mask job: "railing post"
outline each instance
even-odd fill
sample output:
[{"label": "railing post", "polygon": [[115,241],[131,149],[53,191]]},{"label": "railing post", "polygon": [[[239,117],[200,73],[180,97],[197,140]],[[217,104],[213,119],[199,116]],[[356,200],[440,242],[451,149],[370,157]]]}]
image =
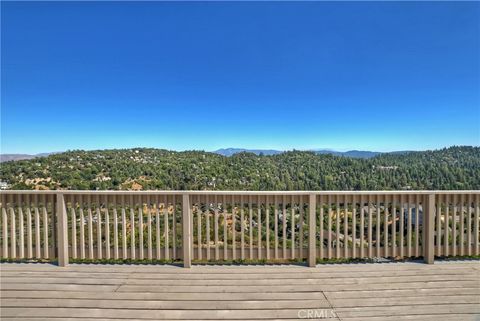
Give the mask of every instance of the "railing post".
[{"label": "railing post", "polygon": [[308,267],[316,267],[316,194],[309,194],[309,218],[308,222],[309,226],[309,240],[308,261]]},{"label": "railing post", "polygon": [[67,213],[66,206],[63,193],[56,193],[56,204],[57,226],[57,235],[58,261],[58,265],[63,267],[67,266],[69,262],[68,251],[68,232]]},{"label": "railing post", "polygon": [[185,268],[190,268],[191,266],[192,243],[191,226],[190,196],[187,194],[182,194],[182,222],[183,240],[182,244],[183,250],[183,259]]},{"label": "railing post", "polygon": [[425,198],[424,207],[423,230],[423,250],[424,262],[428,264],[433,264],[434,260],[434,231],[435,225],[434,227],[435,205],[435,194],[428,194]]}]

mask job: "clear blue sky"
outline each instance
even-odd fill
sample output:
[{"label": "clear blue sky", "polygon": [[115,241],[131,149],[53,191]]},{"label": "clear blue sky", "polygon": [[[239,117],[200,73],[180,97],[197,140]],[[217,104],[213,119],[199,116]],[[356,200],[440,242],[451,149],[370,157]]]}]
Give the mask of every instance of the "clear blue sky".
[{"label": "clear blue sky", "polygon": [[2,2],[1,23],[1,153],[31,153],[81,149],[119,148],[141,146],[180,150],[197,149],[212,150],[223,147],[292,149],[331,148],[339,150],[354,149],[386,151],[430,149],[453,145],[480,145],[480,4],[473,2],[328,2],[257,2],[238,3],[226,2],[186,3],[158,2],[48,2],[42,3]]}]

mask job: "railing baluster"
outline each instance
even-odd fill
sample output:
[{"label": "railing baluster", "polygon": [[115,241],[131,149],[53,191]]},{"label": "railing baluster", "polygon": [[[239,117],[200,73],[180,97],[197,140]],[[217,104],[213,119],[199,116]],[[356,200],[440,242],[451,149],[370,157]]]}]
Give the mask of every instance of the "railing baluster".
[{"label": "railing baluster", "polygon": [[240,197],[240,205],[241,225],[241,259],[244,260],[245,260],[245,234],[244,236],[245,231],[245,227],[244,208],[244,199],[242,194]]},{"label": "railing baluster", "polygon": [[291,259],[295,259],[295,215],[295,199],[294,195],[291,195],[291,217],[292,215],[291,222]]},{"label": "railing baluster", "polygon": [[131,251],[131,259],[136,259],[136,252],[135,233],[135,206],[133,194],[131,195],[130,196],[130,201],[129,205],[130,209],[130,216],[131,222],[130,231]]},{"label": "railing baluster", "polygon": [[309,194],[309,218],[308,222],[309,226],[309,234],[308,267],[312,267],[316,266],[316,207],[317,209],[316,200],[316,194]]},{"label": "railing baluster", "polygon": [[381,256],[381,250],[380,252],[381,246],[381,213],[380,205],[381,197],[377,193],[376,198],[376,256],[379,257]]},{"label": "railing baluster", "polygon": [[231,204],[232,220],[231,218],[232,224],[232,259],[235,260],[236,260],[236,216],[235,199],[235,195],[232,195],[231,198]]},{"label": "railing baluster", "polygon": [[420,242],[420,207],[419,202],[420,196],[418,193],[415,197],[416,204],[415,207],[415,256],[418,257],[420,256],[419,244]]},{"label": "railing baluster", "polygon": [[327,234],[328,232],[327,239],[327,255],[328,259],[332,259],[332,216],[333,212],[331,204],[332,204],[332,197],[329,193],[328,198],[328,204],[327,211],[328,209],[327,226]]},{"label": "railing baluster", "polygon": [[347,195],[344,195],[343,200],[344,215],[343,217],[344,223],[344,228],[343,235],[344,233],[343,242],[344,252],[343,256],[346,258],[348,257],[349,245],[349,240],[348,215],[348,206],[349,200]]},{"label": "railing baluster", "polygon": [[266,259],[270,261],[270,210],[269,195],[265,196],[265,221],[266,239],[265,237],[266,243],[265,242],[266,251]]},{"label": "railing baluster", "polygon": [[139,201],[139,205],[138,212],[139,217],[138,221],[139,233],[139,238],[138,236],[139,242],[139,259],[142,260],[144,259],[144,230],[143,215],[144,217],[143,208],[144,204],[143,200],[141,196],[138,197]]},{"label": "railing baluster", "polygon": [[146,205],[147,217],[147,255],[149,260],[153,260],[152,243],[152,225],[151,208],[150,197],[151,196],[147,195],[147,201]]},{"label": "railing baluster", "polygon": [[128,258],[127,249],[128,251],[127,240],[127,221],[126,208],[125,197],[123,194],[121,197],[121,205],[122,225],[122,256],[123,260]]},{"label": "railing baluster", "polygon": [[262,259],[262,252],[261,254],[262,248],[262,227],[261,208],[262,210],[261,198],[259,194],[257,197],[257,234],[258,238],[257,247],[258,254],[257,257],[258,259]]},{"label": "railing baluster", "polygon": [[284,194],[282,202],[282,243],[283,247],[282,258],[285,260],[287,257],[287,224],[286,205],[286,197]]},{"label": "railing baluster", "polygon": [[425,213],[423,231],[423,236],[424,258],[425,263],[432,264],[434,259],[434,226],[435,222],[434,218],[435,212],[435,194],[429,194],[425,196],[424,201]]},{"label": "railing baluster", "polygon": [[452,211],[452,237],[453,241],[452,246],[452,255],[455,256],[457,255],[457,203],[458,199],[457,195],[454,195],[452,204],[453,206]]},{"label": "railing baluster", "polygon": [[71,228],[72,248],[72,257],[76,259],[77,257],[77,227],[75,206],[75,198],[73,195],[71,198],[71,222],[72,230]]},{"label": "railing baluster", "polygon": [[[299,197],[299,216],[300,220],[299,225],[299,258],[302,259],[304,258],[304,202],[303,195]],[[266,217],[269,217],[268,213]]]},{"label": "railing baluster", "polygon": [[2,244],[2,257],[5,258],[9,258],[8,235],[8,225],[7,204],[7,199],[6,195],[2,195]]},{"label": "railing baluster", "polygon": [[276,194],[274,197],[274,258],[277,259],[279,258],[278,251],[279,246],[278,229],[278,214],[279,216],[278,209],[279,206],[277,196]]},{"label": "railing baluster", "polygon": [[441,200],[440,195],[435,195],[435,202],[437,210],[436,209],[435,218],[436,224],[434,233],[435,247],[435,252],[437,256],[439,256],[443,253],[441,252],[442,248],[441,246],[442,232],[441,221],[442,211]]},{"label": "railing baluster", "polygon": [[389,222],[389,213],[388,209],[389,205],[389,200],[387,195],[384,195],[384,247],[384,257],[389,257],[389,250],[388,252],[389,244],[389,238],[388,234]]},{"label": "railing baluster", "polygon": [[339,200],[340,196],[338,195],[336,195],[336,245],[335,243],[336,257],[337,259],[340,258],[340,198]]},{"label": "railing baluster", "polygon": [[110,217],[109,210],[109,199],[107,194],[105,197],[105,202],[104,206],[105,212],[105,221],[104,225],[105,229],[105,257],[106,259],[110,259],[110,232],[110,220],[109,215]]},{"label": "railing baluster", "polygon": [[360,204],[359,202],[360,209],[359,207],[360,215],[360,258],[364,258],[365,256],[365,221],[364,200],[361,195],[360,197]]},{"label": "railing baluster", "polygon": [[[168,198],[166,195],[164,196],[163,205],[164,225],[164,258],[167,260],[171,259],[170,258],[170,253],[169,247],[170,243],[169,234],[169,216],[168,207],[169,209],[168,202]],[[173,258],[177,258],[174,255]],[[172,216],[173,218],[173,214],[172,212]],[[172,223],[173,225],[173,220]],[[173,254],[173,249],[172,252]]]},{"label": "railing baluster", "polygon": [[192,255],[192,226],[191,222],[192,216],[190,202],[190,196],[187,194],[183,194],[182,197],[182,239],[183,255],[184,267],[189,268],[191,267]]},{"label": "railing baluster", "polygon": [[114,259],[117,260],[119,259],[119,249],[118,228],[118,224],[117,199],[115,195],[114,195],[112,200],[113,204],[113,225],[114,231],[113,229],[114,255]]},{"label": "railing baluster", "polygon": [[468,196],[468,207],[467,226],[467,253],[470,257],[472,254],[472,221],[471,223],[472,215],[472,196],[470,193]]},{"label": "railing baluster", "polygon": [[447,256],[449,255],[449,250],[450,245],[449,243],[450,231],[450,227],[449,206],[449,195],[443,195],[443,199],[445,206],[445,212],[444,233],[444,244],[443,242],[444,248],[444,255]]},{"label": "railing baluster", "polygon": [[[68,239],[68,228],[67,211],[64,196],[62,193],[56,193],[56,210],[54,209],[56,213],[58,221],[58,230],[57,234],[58,246],[58,265],[63,267],[67,266],[69,262]],[[48,246],[45,247],[48,248]]]},{"label": "railing baluster", "polygon": [[480,255],[480,242],[479,237],[480,231],[479,227],[480,215],[480,193],[477,193],[475,197],[475,205],[474,203],[475,208],[475,212],[474,229],[474,233],[475,255]]},{"label": "railing baluster", "polygon": [[[372,197],[373,196],[369,195],[367,200],[368,210],[368,257],[371,258],[373,257],[373,249],[372,244],[373,240],[372,231],[372,214],[373,216],[372,209]],[[403,243],[403,225],[402,226],[402,245]],[[403,211],[402,213],[402,217],[403,219]],[[402,224],[403,224],[403,220],[402,219]],[[402,256],[403,254],[403,250],[402,251]],[[403,245],[402,248],[403,249]]]},{"label": "railing baluster", "polygon": [[205,207],[205,214],[204,212],[206,223],[206,252],[207,250],[206,257],[207,261],[211,260],[211,255],[210,250],[211,252],[210,243],[210,236],[211,232],[210,225],[210,217],[211,219],[210,210],[210,203],[208,197],[208,195],[205,195],[204,205]]},{"label": "railing baluster", "polygon": [[215,195],[214,200],[214,232],[215,252],[215,260],[219,260],[220,259],[219,254],[219,211],[218,206],[219,206],[218,202],[217,195]]},{"label": "railing baluster", "polygon": [[87,200],[87,204],[88,210],[87,209],[88,215],[88,236],[89,254],[89,259],[93,259],[94,257],[93,237],[93,217],[91,200],[91,196],[89,195]]},{"label": "railing baluster", "polygon": [[352,257],[355,258],[357,257],[357,238],[356,231],[357,227],[356,223],[357,209],[357,196],[353,194],[352,199]]},{"label": "railing baluster", "polygon": [[407,256],[410,257],[412,256],[412,206],[411,208],[412,200],[412,196],[408,194],[407,201]]},{"label": "railing baluster", "polygon": [[464,195],[463,193],[460,197],[460,221],[459,232],[460,240],[459,238],[460,248],[460,254],[462,257],[465,253],[465,234],[464,219],[465,221],[464,212],[465,208],[464,206],[465,200]]},{"label": "railing baluster", "polygon": [[253,211],[251,195],[249,195],[249,257],[251,261],[253,258]]},{"label": "railing baluster", "polygon": [[320,260],[322,260],[325,258],[324,247],[324,196],[320,195],[318,197],[318,202],[320,209],[320,220],[319,224],[320,234],[320,240],[319,244],[320,248]]},{"label": "railing baluster", "polygon": [[99,195],[97,195],[96,200],[95,208],[97,223],[97,259],[103,259],[103,251],[102,246],[103,248],[102,235],[102,228],[101,223],[102,225],[101,209],[101,205]]},{"label": "railing baluster", "polygon": [[397,215],[396,206],[397,198],[396,200],[396,195],[392,195],[391,215],[392,217],[392,230],[391,235],[392,239],[391,244],[392,249],[391,253],[394,258],[398,255],[396,250],[397,246],[396,235],[397,231],[396,230]]},{"label": "railing baluster", "polygon": [[404,256],[404,195],[400,195],[399,217],[399,229],[400,237],[399,241],[400,245],[400,257],[403,258]]},{"label": "railing baluster", "polygon": [[79,204],[80,220],[80,227],[79,225],[80,231],[80,257],[82,260],[85,259],[85,220],[83,206],[83,200],[82,195],[79,195],[78,200]]},{"label": "railing baluster", "polygon": [[200,197],[196,196],[192,196],[193,204],[191,205],[195,206],[196,204],[197,230],[197,259],[201,260],[202,258],[202,223],[201,225],[202,219],[202,213],[201,208]]},{"label": "railing baluster", "polygon": [[[31,196],[27,195],[26,199],[27,205],[26,203],[27,209],[27,258],[30,258],[29,259],[33,258],[33,243],[32,222],[32,217],[31,208],[30,197]],[[4,206],[3,202],[3,198],[2,201],[2,207]],[[3,207],[2,208],[2,212],[3,211]]]},{"label": "railing baluster", "polygon": [[159,203],[160,205],[159,196],[155,195],[155,222],[156,248],[156,258],[157,260],[161,259],[161,244],[160,233],[161,227],[160,220]]},{"label": "railing baluster", "polygon": [[24,217],[23,208],[22,210],[23,204],[22,195],[18,195],[18,204],[19,224],[19,258],[23,258],[25,257],[24,250],[24,245],[25,247],[24,240]]},{"label": "railing baluster", "polygon": [[40,242],[40,213],[38,209],[39,206],[38,201],[38,196],[39,195],[35,194],[35,208],[34,212],[35,216],[35,257],[38,259],[42,257],[41,253]]},{"label": "railing baluster", "polygon": [[22,260],[25,256],[25,248],[24,229],[23,222],[22,195],[18,195],[17,197],[18,219],[18,230],[19,228],[18,235],[18,257]]},{"label": "railing baluster", "polygon": [[[172,200],[172,225],[171,229],[172,233],[172,239],[171,243],[172,249],[172,257],[173,259],[177,259],[177,212],[177,204],[176,197],[177,196],[173,195],[171,196]],[[189,231],[192,232],[191,228]],[[190,217],[190,222],[192,221]]]},{"label": "railing baluster", "polygon": [[228,236],[227,217],[227,210],[228,212],[226,200],[226,195],[223,195],[222,211],[224,220],[223,221],[223,259],[226,260],[228,259]]},{"label": "railing baluster", "polygon": [[14,209],[14,204],[11,204],[10,209],[10,229],[11,227],[10,235],[11,239],[10,244],[11,257],[14,258],[18,257],[17,256],[16,247],[16,217]]},{"label": "railing baluster", "polygon": [[[52,219],[55,215],[55,202],[54,195],[49,195],[51,196],[46,195],[46,199],[44,208],[43,209],[43,224],[44,230],[43,228],[44,244],[44,258],[48,259],[50,255],[49,250],[49,228],[51,225],[51,230],[53,235],[55,235],[55,231],[56,229],[54,225],[49,223],[48,214],[48,199],[50,199],[50,201],[52,212]],[[55,237],[52,245],[55,246]],[[65,219],[67,219],[67,214],[65,211]],[[67,239],[66,243],[68,247],[68,240]],[[67,221],[65,221],[65,224],[67,224]],[[55,256],[55,253],[52,254]],[[67,236],[68,238],[68,233]],[[68,256],[68,251],[67,254]]]},{"label": "railing baluster", "polygon": [[199,252],[199,243],[200,243],[198,239],[199,232],[199,228],[197,225],[199,212],[198,209],[196,202],[196,195],[191,195],[190,198],[191,213],[192,217],[191,216],[192,226],[192,260],[198,259],[199,255],[198,250]]}]

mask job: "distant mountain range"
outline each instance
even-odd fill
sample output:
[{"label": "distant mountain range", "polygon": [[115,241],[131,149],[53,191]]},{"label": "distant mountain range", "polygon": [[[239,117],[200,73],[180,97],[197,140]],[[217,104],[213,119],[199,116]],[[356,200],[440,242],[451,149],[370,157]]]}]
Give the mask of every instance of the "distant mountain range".
[{"label": "distant mountain range", "polygon": [[[323,149],[319,149],[317,150],[310,150],[318,154],[328,154],[337,156],[341,156],[353,158],[359,158],[368,159],[374,157],[378,155],[383,154],[382,152],[368,151],[352,150],[344,152],[337,151],[333,150]],[[213,151],[214,153],[228,157],[232,156],[236,154],[244,152],[253,153],[257,155],[276,155],[284,153],[285,151],[269,149],[256,149],[234,148],[226,148]],[[24,160],[34,159],[35,158],[48,156],[52,154],[57,154],[62,152],[54,152],[50,153],[28,154],[0,154],[0,163],[2,162]],[[388,152],[394,154],[404,154],[410,151],[397,151],[395,152]]]},{"label": "distant mountain range", "polygon": [[[380,152],[368,151],[352,150],[344,152],[337,151],[325,149],[321,149],[317,150],[311,150],[318,154],[329,154],[337,156],[341,156],[355,158],[362,158],[366,159],[371,158],[384,153]],[[228,157],[235,154],[243,152],[248,152],[253,153],[257,155],[275,155],[283,153],[285,151],[266,149],[255,149],[233,148],[227,148],[225,149],[219,149],[213,152]],[[401,154],[407,153],[410,151],[398,151],[390,153]]]},{"label": "distant mountain range", "polygon": [[364,158],[366,159],[374,157],[380,154],[383,154],[380,152],[368,151],[352,150],[344,152],[335,151],[329,150],[316,150],[314,151],[318,154],[329,154],[337,156],[341,156],[355,158]]},{"label": "distant mountain range", "polygon": [[45,157],[52,154],[55,154],[55,152],[53,153],[49,153],[29,154],[0,154],[0,163],[3,162],[12,161],[23,160],[27,160],[36,158],[41,157]]},{"label": "distant mountain range", "polygon": [[285,151],[266,149],[254,149],[234,148],[227,148],[223,149],[219,149],[212,152],[214,153],[229,157],[230,156],[240,153],[245,152],[253,153],[257,155],[263,154],[264,155],[275,155],[283,153]]}]

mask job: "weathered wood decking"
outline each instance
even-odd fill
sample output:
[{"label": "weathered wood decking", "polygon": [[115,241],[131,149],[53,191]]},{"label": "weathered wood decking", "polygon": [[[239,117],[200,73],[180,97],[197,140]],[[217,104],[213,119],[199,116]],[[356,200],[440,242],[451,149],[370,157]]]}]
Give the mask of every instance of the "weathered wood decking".
[{"label": "weathered wood decking", "polygon": [[243,320],[256,319],[291,319],[331,317],[340,320],[480,320],[480,265],[478,261],[458,261],[454,262],[437,262],[433,265],[418,263],[353,264],[331,265],[320,265],[315,268],[296,266],[195,266],[190,269],[168,266],[74,265],[64,268],[43,264],[1,264],[1,316],[2,320],[116,320],[171,319],[194,320],[231,319]]}]

